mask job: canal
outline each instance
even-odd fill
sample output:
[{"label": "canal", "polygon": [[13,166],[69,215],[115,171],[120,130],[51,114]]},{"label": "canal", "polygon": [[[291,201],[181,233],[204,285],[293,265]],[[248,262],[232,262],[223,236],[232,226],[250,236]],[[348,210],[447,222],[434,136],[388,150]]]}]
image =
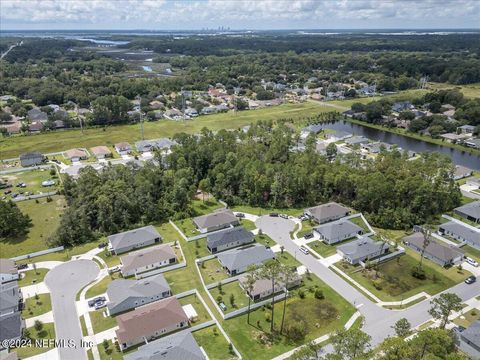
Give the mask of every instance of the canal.
[{"label": "canal", "polygon": [[431,152],[435,151],[445,154],[450,157],[455,164],[463,166],[480,171],[480,155],[473,154],[449,147],[446,147],[431,143],[384,131],[368,127],[342,120],[337,120],[339,121],[323,123],[323,127],[328,129],[339,130],[363,136],[372,140],[379,141],[391,144],[395,144],[405,150],[410,150],[417,153],[426,151]]}]

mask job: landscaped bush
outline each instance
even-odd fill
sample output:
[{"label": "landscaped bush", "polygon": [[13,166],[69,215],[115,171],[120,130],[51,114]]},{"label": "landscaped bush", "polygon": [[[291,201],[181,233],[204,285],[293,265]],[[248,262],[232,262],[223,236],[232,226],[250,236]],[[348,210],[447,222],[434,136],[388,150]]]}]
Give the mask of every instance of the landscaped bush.
[{"label": "landscaped bush", "polygon": [[298,293],[299,297],[302,299],[304,299],[306,295],[305,294],[305,293],[301,288]]},{"label": "landscaped bush", "polygon": [[425,280],[426,278],[426,274],[424,269],[418,266],[417,266],[413,268],[412,268],[411,272],[412,276],[416,278],[421,280]]},{"label": "landscaped bush", "polygon": [[314,295],[316,299],[323,300],[325,297],[322,290],[318,289],[316,291],[315,289],[315,293]]},{"label": "landscaped bush", "polygon": [[299,341],[303,339],[307,333],[308,332],[307,328],[307,324],[303,321],[292,321],[292,322],[288,324],[285,328],[285,332],[288,338],[294,341]]}]

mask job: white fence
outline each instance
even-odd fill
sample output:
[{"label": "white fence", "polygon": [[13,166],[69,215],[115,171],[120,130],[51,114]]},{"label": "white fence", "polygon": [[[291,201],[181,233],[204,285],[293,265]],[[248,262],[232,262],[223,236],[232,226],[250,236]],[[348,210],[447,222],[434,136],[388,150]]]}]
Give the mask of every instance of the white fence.
[{"label": "white fence", "polygon": [[64,246],[60,246],[60,247],[53,248],[40,251],[24,255],[21,255],[13,258],[11,259],[15,261],[19,260],[28,259],[39,256],[55,252],[62,251],[64,250]]}]

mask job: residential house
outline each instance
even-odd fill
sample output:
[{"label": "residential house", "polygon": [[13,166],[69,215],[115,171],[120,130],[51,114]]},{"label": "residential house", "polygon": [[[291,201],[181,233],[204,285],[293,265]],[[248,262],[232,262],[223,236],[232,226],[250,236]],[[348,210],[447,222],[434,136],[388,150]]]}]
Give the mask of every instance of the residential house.
[{"label": "residential house", "polygon": [[326,243],[330,245],[352,238],[363,233],[362,228],[348,220],[338,220],[338,221],[327,223],[314,228],[314,231],[320,235],[320,239]]},{"label": "residential house", "polygon": [[403,102],[397,102],[392,105],[392,111],[399,113],[399,112],[407,110],[412,110],[414,107],[411,102],[405,101]]},{"label": "residential house", "polygon": [[44,124],[41,122],[33,122],[28,125],[28,131],[31,133],[36,133],[41,132],[44,128]]},{"label": "residential house", "polygon": [[202,114],[212,114],[217,112],[217,110],[215,106],[206,106],[208,107],[203,107],[201,111]]},{"label": "residential house", "polygon": [[377,242],[368,237],[362,237],[357,240],[339,246],[336,250],[339,255],[342,256],[343,260],[353,265],[359,264],[361,262],[375,258],[383,254],[388,251],[389,246],[380,241]]},{"label": "residential house", "polygon": [[159,243],[162,239],[156,228],[151,225],[119,233],[108,236],[109,248],[113,254],[119,254],[127,252],[136,249],[151,245],[155,243]]},{"label": "residential house", "polygon": [[109,283],[107,289],[107,293],[108,301],[107,306],[110,316],[136,308],[140,306],[148,304],[152,302],[166,298],[172,295],[169,285],[162,274],[158,274],[141,280],[134,280],[116,279]]},{"label": "residential house", "polygon": [[[449,266],[459,262],[463,259],[464,255],[458,248],[447,246],[435,241],[431,240],[425,248],[424,257],[442,266]],[[413,234],[403,238],[403,243],[407,246],[420,253],[423,251],[424,243],[424,235],[420,232],[416,232]]]},{"label": "residential house", "polygon": [[188,319],[178,300],[174,296],[169,298],[154,302],[140,307],[132,311],[116,316],[118,327],[116,331],[116,336],[119,344],[122,351],[132,346],[146,342],[150,342],[154,339],[180,329],[186,328],[189,324]]},{"label": "residential house", "polygon": [[18,281],[11,281],[11,282],[0,284],[0,316],[2,316],[22,310],[22,306],[23,298],[20,290],[18,286]]},{"label": "residential house", "polygon": [[366,144],[370,141],[365,137],[361,136],[353,136],[353,137],[346,139],[345,142],[348,145],[352,146]]},{"label": "residential house", "polygon": [[10,259],[4,258],[0,258],[0,284],[4,284],[4,283],[19,279],[19,273],[14,261]]},{"label": "residential house", "polygon": [[77,162],[81,160],[86,160],[88,157],[87,152],[83,149],[77,148],[73,148],[75,149],[66,150],[68,151],[64,152],[64,157],[69,160],[73,162]]},{"label": "residential house", "polygon": [[471,125],[465,125],[458,127],[457,130],[458,131],[463,134],[473,134],[473,133],[475,130],[475,126]]},{"label": "residential house", "polygon": [[183,115],[182,112],[176,109],[169,109],[164,112],[164,117],[171,120],[179,120],[183,119]]},{"label": "residential house", "polygon": [[326,149],[328,145],[326,142],[321,140],[317,140],[315,147],[316,152],[320,154],[321,155],[326,155]]},{"label": "residential house", "polygon": [[287,285],[284,278],[276,282],[272,292],[272,284],[271,280],[267,279],[256,279],[251,289],[248,288],[248,283],[247,276],[242,276],[239,280],[239,284],[244,290],[249,297],[254,301],[262,300],[272,295],[272,293],[278,293],[285,290],[286,285],[288,289],[290,289],[300,285],[302,281],[302,277],[297,273],[295,272],[289,280]]},{"label": "residential house", "polygon": [[456,208],[454,210],[455,213],[471,221],[478,223],[480,223],[480,201],[476,201]]},{"label": "residential house", "polygon": [[107,146],[98,146],[90,148],[92,155],[94,155],[98,160],[107,158],[112,156],[112,152],[110,150]]},{"label": "residential house", "polygon": [[173,249],[172,246],[165,244],[136,251],[128,254],[120,258],[121,264],[121,272],[124,277],[126,277],[153,270],[173,264],[177,263],[177,258]]},{"label": "residential house", "polygon": [[91,163],[87,164],[83,163],[74,163],[74,164],[68,167],[60,170],[61,173],[64,173],[70,176],[74,179],[78,179],[81,173],[84,168],[90,167],[99,172],[104,169],[104,165],[100,163]]},{"label": "residential house", "polygon": [[301,132],[300,136],[302,139],[306,139],[307,138],[309,134],[317,134],[321,132],[322,130],[322,125],[320,124],[312,124],[302,129]]},{"label": "residential house", "polygon": [[317,223],[322,224],[328,222],[337,220],[341,218],[349,215],[350,211],[349,209],[339,204],[334,202],[328,203],[305,209],[304,214],[316,221]]},{"label": "residential house", "polygon": [[176,360],[180,359],[189,360],[206,360],[206,357],[189,330],[184,330],[151,342],[138,348],[138,350],[124,356],[124,360]]},{"label": "residential house", "polygon": [[208,235],[207,238],[207,248],[212,254],[232,248],[250,243],[254,241],[254,236],[251,232],[240,226],[228,229]]},{"label": "residential house", "polygon": [[473,170],[463,166],[459,165],[455,165],[454,176],[454,180],[459,180],[466,177],[473,175]]},{"label": "residential house", "polygon": [[115,149],[119,155],[123,156],[126,155],[130,154],[132,150],[131,145],[127,142],[121,142],[114,145]]},{"label": "residential house", "polygon": [[466,134],[447,133],[443,134],[441,134],[440,137],[446,140],[451,143],[454,143],[459,142],[466,139],[470,137],[470,135]]},{"label": "residential house", "polygon": [[466,329],[456,334],[456,341],[460,350],[471,358],[474,359],[480,359],[480,320],[476,320]]},{"label": "residential house", "polygon": [[39,165],[45,162],[45,156],[42,154],[38,152],[27,152],[20,155],[20,162],[22,167],[26,167]]},{"label": "residential house", "polygon": [[480,149],[480,138],[472,138],[464,141],[464,144],[468,147],[470,147]]},{"label": "residential house", "polygon": [[0,129],[5,127],[7,134],[16,134],[21,132],[22,127],[22,123],[20,121],[16,121],[10,124],[0,125]]},{"label": "residential house", "polygon": [[27,116],[30,121],[33,122],[47,122],[48,120],[48,114],[42,111],[38,108],[33,108],[27,112]]},{"label": "residential house", "polygon": [[334,132],[326,134],[326,138],[335,142],[337,141],[341,141],[353,136],[354,135],[345,131],[339,130],[334,131]]},{"label": "residential house", "polygon": [[231,277],[247,271],[248,267],[254,265],[260,265],[264,262],[275,258],[275,254],[271,249],[259,244],[256,244],[248,246],[234,249],[223,252],[217,256],[218,260]]},{"label": "residential house", "polygon": [[23,333],[23,329],[25,328],[25,321],[23,320],[19,311],[17,311],[0,317],[0,350],[1,350],[7,347],[2,346],[3,341],[8,340],[17,340],[21,338]]},{"label": "residential house", "polygon": [[476,229],[473,227],[467,225],[463,225],[458,222],[454,221],[450,221],[440,225],[438,230],[439,234],[443,235],[447,235],[459,241],[464,242],[480,250],[480,229]]},{"label": "residential house", "polygon": [[197,117],[198,115],[198,111],[194,108],[187,108],[185,111],[185,115],[189,116],[190,117]]},{"label": "residential house", "polygon": [[239,225],[239,221],[231,211],[226,209],[220,209],[210,214],[199,216],[194,218],[193,222],[197,229],[202,233],[206,233],[211,231],[218,230],[233,226]]},{"label": "residential house", "polygon": [[161,139],[148,140],[144,140],[136,142],[135,145],[138,151],[142,153],[145,152],[149,152],[155,150],[153,149],[164,150],[168,150],[173,146],[178,144],[174,141],[167,138],[159,138]]},{"label": "residential house", "polygon": [[474,188],[475,189],[480,189],[480,178],[471,178],[466,180],[466,185]]}]

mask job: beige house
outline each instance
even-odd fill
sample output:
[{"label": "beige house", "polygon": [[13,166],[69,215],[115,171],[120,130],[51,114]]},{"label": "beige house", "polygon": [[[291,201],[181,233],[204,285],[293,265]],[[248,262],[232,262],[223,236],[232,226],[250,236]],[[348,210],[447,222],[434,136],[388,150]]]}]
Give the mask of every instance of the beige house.
[{"label": "beige house", "polygon": [[98,159],[104,159],[112,156],[112,153],[107,146],[98,146],[90,148],[92,154]]},{"label": "beige house", "polygon": [[87,152],[83,149],[77,148],[73,148],[75,149],[66,150],[68,151],[64,152],[64,157],[69,160],[73,162],[77,162],[81,160],[84,160],[88,158]]},{"label": "beige house", "polygon": [[121,257],[120,259],[122,266],[121,272],[124,277],[126,277],[145,272],[176,263],[177,259],[173,248],[169,245],[160,245],[158,246],[152,247],[137,251],[131,253]]}]

